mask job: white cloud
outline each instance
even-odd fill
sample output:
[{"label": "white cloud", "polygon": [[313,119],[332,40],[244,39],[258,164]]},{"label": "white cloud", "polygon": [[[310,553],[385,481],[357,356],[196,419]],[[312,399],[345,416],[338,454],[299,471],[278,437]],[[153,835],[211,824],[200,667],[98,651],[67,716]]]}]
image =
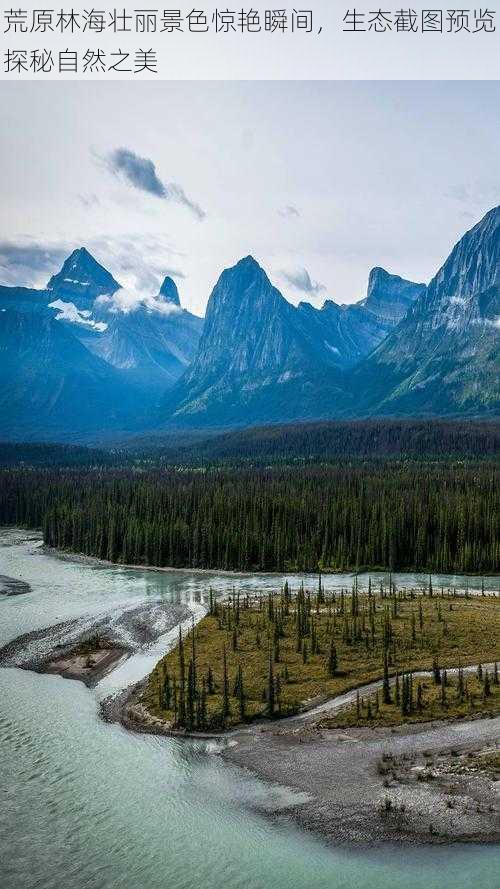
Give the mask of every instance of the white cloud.
[{"label": "white cloud", "polygon": [[58,299],[49,304],[49,307],[58,310],[58,314],[55,316],[56,320],[63,320],[68,322],[81,324],[89,327],[99,332],[104,332],[108,326],[105,322],[96,322],[91,317],[91,312],[87,310],[79,310],[73,302],[68,302]]},{"label": "white cloud", "polygon": [[306,268],[299,268],[295,270],[283,270],[281,273],[282,278],[296,289],[309,295],[316,295],[326,289],[324,285],[312,279]]},{"label": "white cloud", "polygon": [[300,217],[301,214],[299,210],[295,205],[289,204],[278,209],[278,214],[284,218],[295,218]]},{"label": "white cloud", "polygon": [[140,293],[134,290],[125,288],[121,288],[112,295],[104,295],[97,298],[94,305],[104,307],[108,311],[114,314],[129,314],[143,307],[152,312],[158,313],[166,316],[179,313],[183,310],[170,302],[164,300],[157,295]]}]

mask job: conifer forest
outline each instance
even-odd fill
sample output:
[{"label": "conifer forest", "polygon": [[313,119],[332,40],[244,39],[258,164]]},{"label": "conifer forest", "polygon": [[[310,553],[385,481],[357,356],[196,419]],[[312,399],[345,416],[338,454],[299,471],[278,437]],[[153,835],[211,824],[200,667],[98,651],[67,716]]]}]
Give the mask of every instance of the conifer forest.
[{"label": "conifer forest", "polygon": [[247,571],[338,571],[368,568],[485,574],[498,572],[500,561],[500,522],[498,468],[492,461],[348,461],[307,466],[235,467],[207,467],[51,468],[4,469],[0,471],[0,523],[42,529],[46,545],[125,564]]}]

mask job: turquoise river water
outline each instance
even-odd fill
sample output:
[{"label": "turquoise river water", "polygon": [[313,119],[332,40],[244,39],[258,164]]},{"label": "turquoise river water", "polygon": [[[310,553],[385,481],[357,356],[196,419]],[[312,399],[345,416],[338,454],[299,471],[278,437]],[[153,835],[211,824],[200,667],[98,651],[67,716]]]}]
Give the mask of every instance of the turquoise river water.
[{"label": "turquoise river water", "polygon": [[[498,886],[499,849],[478,846],[385,848],[371,852],[331,848],[289,825],[270,821],[265,811],[286,806],[294,791],[267,785],[223,761],[212,745],[134,734],[98,719],[98,700],[148,672],[165,647],[161,639],[106,677],[94,690],[56,676],[39,675],[15,668],[0,669],[0,889],[222,889],[444,889],[491,889]],[[192,572],[156,572],[107,567],[64,560],[42,553],[39,536],[9,529],[0,533],[0,574],[28,582],[31,592],[16,596],[0,596],[0,646],[22,634],[78,616],[118,612],[151,599],[188,603],[198,613],[209,583],[217,590],[277,588],[281,578],[259,575],[242,577]],[[325,589],[351,585],[350,576],[325,577]],[[427,584],[427,577],[395,575],[398,585]],[[433,576],[434,585],[464,584],[462,580]],[[485,583],[498,591],[500,578],[490,578]]]}]

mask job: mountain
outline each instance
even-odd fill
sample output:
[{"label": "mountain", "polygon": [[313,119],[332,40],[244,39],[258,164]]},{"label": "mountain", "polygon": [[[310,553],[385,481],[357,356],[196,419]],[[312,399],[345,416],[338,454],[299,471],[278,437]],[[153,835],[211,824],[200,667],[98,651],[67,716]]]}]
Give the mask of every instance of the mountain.
[{"label": "mountain", "polygon": [[205,322],[183,309],[175,281],[167,275],[157,294],[139,294],[127,290],[83,247],[73,252],[43,290],[0,286],[0,353],[3,361],[0,382],[0,437],[8,439],[83,441],[113,433],[138,435],[146,430],[199,429],[356,417],[489,417],[499,413],[500,403],[498,335],[500,328],[500,207],[496,207],[461,238],[428,286],[412,283],[376,267],[370,273],[366,296],[355,305],[339,305],[328,299],[320,310],[305,302],[293,307],[250,255],[222,273],[210,296]]},{"label": "mountain", "polygon": [[[137,393],[129,387],[119,374],[90,352],[64,327],[35,303],[29,311],[19,311],[13,306],[0,308],[0,353],[2,357],[2,373],[0,377],[0,434],[2,438],[31,440],[86,436],[90,430],[96,433],[105,433],[110,429],[125,429],[138,407]],[[142,412],[137,420],[146,422]]]},{"label": "mountain", "polygon": [[302,314],[283,297],[254,258],[249,255],[221,275],[209,299],[204,327],[195,360],[177,386],[166,396],[162,411],[163,415],[172,417],[173,422],[201,425],[251,422],[258,417],[268,420],[287,414],[292,402],[299,400],[309,377],[327,367],[331,370],[334,390],[336,386],[337,355],[330,345],[317,337],[315,329],[303,322]]},{"label": "mountain", "polygon": [[356,306],[339,306],[328,299],[320,310],[305,302],[294,308],[279,292],[253,257],[248,256],[222,273],[209,299],[204,329],[195,360],[180,382],[165,398],[162,414],[177,423],[225,425],[319,416],[333,410],[344,386],[345,370],[357,362],[397,324],[409,304],[421,293],[424,286],[407,282],[380,269],[371,272],[368,296]]},{"label": "mountain", "polygon": [[83,247],[69,255],[60,271],[50,279],[45,290],[0,286],[0,340],[2,344],[2,380],[0,384],[0,434],[5,437],[75,438],[116,429],[138,431],[150,425],[159,398],[182,374],[195,353],[203,321],[182,308],[175,282],[166,277],[158,296],[138,298],[125,292],[109,272]]},{"label": "mountain", "polygon": [[496,207],[460,239],[444,264],[398,326],[376,350],[353,372],[352,385],[358,396],[358,409],[362,414],[399,415],[485,415],[497,413],[500,407],[500,369],[499,354],[500,312],[500,207]]},{"label": "mountain", "polygon": [[168,303],[180,307],[180,300],[177,286],[170,276],[166,276],[162,284],[158,295],[163,298]]},{"label": "mountain", "polygon": [[[92,311],[82,311],[78,293],[74,298],[77,303],[67,303],[57,317],[74,326],[74,333],[87,348],[126,376],[132,385],[143,387],[146,400],[156,399],[177,381],[194,357],[203,325],[203,320],[182,308],[177,287],[171,277],[165,277],[158,295],[134,302],[131,307],[127,301],[120,300],[120,289],[111,295],[100,294],[92,305]],[[61,311],[61,302],[51,302],[51,306]],[[73,304],[80,317],[74,316]]]},{"label": "mountain", "polygon": [[297,306],[309,325],[316,326],[319,337],[324,338],[330,348],[337,356],[337,365],[347,368],[352,367],[373,350],[402,319],[412,304],[425,291],[425,285],[411,282],[389,273],[381,268],[374,268],[370,273],[366,297],[355,304],[339,306],[331,300],[326,300],[322,308],[318,310],[309,304],[302,302]]},{"label": "mountain", "polygon": [[85,247],[73,251],[65,261],[60,271],[51,277],[47,285],[47,290],[54,294],[54,299],[69,300],[77,303],[80,308],[87,309],[91,308],[95,299],[100,296],[113,294],[121,287],[107,270],[95,260]]}]

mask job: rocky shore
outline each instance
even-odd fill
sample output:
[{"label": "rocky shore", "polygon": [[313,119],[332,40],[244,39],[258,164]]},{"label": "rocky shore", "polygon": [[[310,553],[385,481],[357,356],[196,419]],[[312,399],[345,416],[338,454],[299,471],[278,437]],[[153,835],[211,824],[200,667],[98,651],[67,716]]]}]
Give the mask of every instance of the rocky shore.
[{"label": "rocky shore", "polygon": [[19,579],[10,577],[5,575],[0,575],[0,595],[11,596],[23,595],[30,592],[31,588],[29,584]]},{"label": "rocky shore", "polygon": [[[377,728],[325,729],[320,724],[325,710],[345,706],[354,691],[294,717],[274,722],[262,721],[218,736],[197,734],[193,737],[217,740],[216,748],[227,761],[251,772],[270,784],[289,787],[303,802],[270,815],[277,820],[290,820],[335,845],[363,845],[369,847],[384,843],[439,844],[457,842],[500,842],[500,811],[498,790],[500,786],[500,718],[475,718]],[[135,732],[181,736],[187,733],[172,731],[170,726],[148,712],[141,702],[143,682],[100,705],[102,717]]]},{"label": "rocky shore", "polygon": [[0,666],[7,667],[12,666],[37,672],[58,674],[67,678],[80,680],[90,687],[94,686],[120,662],[151,643],[189,617],[191,611],[187,605],[166,603],[159,599],[98,617],[92,616],[73,619],[19,636],[0,649]]},{"label": "rocky shore", "polygon": [[385,842],[435,843],[500,841],[498,750],[500,722],[498,718],[411,725],[379,729],[321,730],[311,721],[290,720],[289,724],[262,726],[256,731],[235,732],[223,754],[232,763],[250,770],[264,780],[287,786],[309,795],[308,801],[275,817],[289,819],[335,844],[373,845]]}]

